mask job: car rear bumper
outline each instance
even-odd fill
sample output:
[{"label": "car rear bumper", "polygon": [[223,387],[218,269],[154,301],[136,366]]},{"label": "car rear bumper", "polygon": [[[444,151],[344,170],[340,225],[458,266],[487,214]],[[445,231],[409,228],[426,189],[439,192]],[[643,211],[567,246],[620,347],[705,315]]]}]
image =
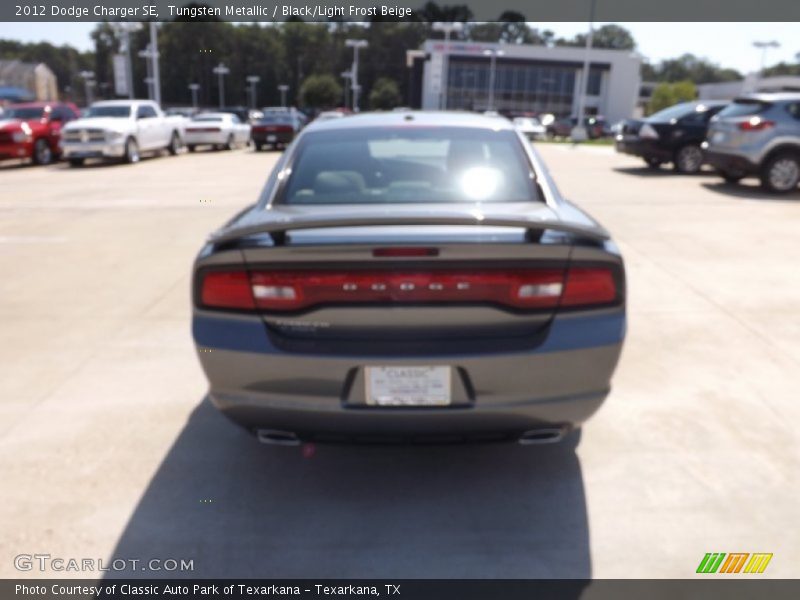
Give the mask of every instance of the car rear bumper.
[{"label": "car rear bumper", "polygon": [[673,160],[672,153],[670,149],[662,147],[657,140],[642,139],[635,136],[627,137],[618,136],[615,140],[615,148],[617,152],[640,157],[646,159],[657,159],[665,162]]},{"label": "car rear bumper", "polygon": [[[302,439],[330,439],[393,438],[397,441],[433,436],[477,437],[498,435],[513,438],[528,430],[551,426],[569,429],[579,426],[599,408],[610,389],[610,379],[619,358],[625,330],[624,311],[615,308],[598,315],[556,317],[545,340],[529,351],[427,356],[421,343],[419,356],[373,356],[366,352],[361,356],[321,355],[289,353],[276,348],[271,342],[260,319],[252,317],[231,318],[195,314],[193,332],[200,360],[210,382],[210,399],[229,418],[250,430],[269,429],[292,432]],[[450,365],[453,373],[453,404],[447,407],[401,408],[374,407],[366,403],[364,366]]]},{"label": "car rear bumper", "polygon": [[227,143],[228,133],[223,132],[215,133],[193,133],[186,130],[183,140],[184,144],[189,145],[210,145],[223,144]]},{"label": "car rear bumper", "polygon": [[94,143],[66,143],[62,142],[62,154],[65,159],[78,158],[118,158],[124,156],[125,152],[125,142],[123,140],[117,143],[98,142]]},{"label": "car rear bumper", "polygon": [[705,149],[704,152],[705,160],[709,165],[721,171],[733,173],[754,174],[759,171],[759,165],[753,163],[748,159],[742,156],[713,150]]},{"label": "car rear bumper", "polygon": [[254,143],[267,144],[289,144],[293,139],[295,134],[292,132],[251,132],[251,138]]}]

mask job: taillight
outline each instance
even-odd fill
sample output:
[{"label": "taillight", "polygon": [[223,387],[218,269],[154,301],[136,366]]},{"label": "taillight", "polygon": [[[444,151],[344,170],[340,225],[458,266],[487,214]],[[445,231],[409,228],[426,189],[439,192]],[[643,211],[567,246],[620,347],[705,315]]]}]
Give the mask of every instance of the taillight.
[{"label": "taillight", "polygon": [[323,304],[488,303],[518,309],[539,309],[554,308],[560,304],[571,307],[610,304],[618,298],[613,273],[608,268],[573,268],[566,272],[562,269],[466,270],[338,271],[305,270],[293,271],[211,271],[205,274],[201,283],[200,300],[203,307],[274,311],[296,311]]},{"label": "taillight", "polygon": [[250,280],[246,272],[242,271],[214,271],[206,273],[203,277],[200,298],[202,305],[210,307],[237,309],[255,309]]},{"label": "taillight", "polygon": [[576,307],[611,303],[617,299],[617,292],[615,280],[612,271],[606,268],[570,268],[567,274],[564,292],[561,302],[561,306]]},{"label": "taillight", "polygon": [[758,116],[754,116],[747,120],[739,123],[739,129],[745,131],[760,131],[775,127],[775,121],[766,120]]}]

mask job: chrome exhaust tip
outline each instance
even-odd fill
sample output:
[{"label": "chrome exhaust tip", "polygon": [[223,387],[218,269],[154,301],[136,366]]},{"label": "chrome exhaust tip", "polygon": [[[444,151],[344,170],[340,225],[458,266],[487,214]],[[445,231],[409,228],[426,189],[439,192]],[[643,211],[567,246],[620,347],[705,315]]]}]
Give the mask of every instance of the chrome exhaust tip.
[{"label": "chrome exhaust tip", "polygon": [[301,441],[294,432],[290,432],[277,430],[260,429],[256,432],[259,442],[270,445],[293,446],[300,445]]},{"label": "chrome exhaust tip", "polygon": [[524,432],[518,439],[518,443],[522,445],[532,445],[557,443],[563,440],[567,433],[567,427],[549,427],[545,428],[535,429]]}]

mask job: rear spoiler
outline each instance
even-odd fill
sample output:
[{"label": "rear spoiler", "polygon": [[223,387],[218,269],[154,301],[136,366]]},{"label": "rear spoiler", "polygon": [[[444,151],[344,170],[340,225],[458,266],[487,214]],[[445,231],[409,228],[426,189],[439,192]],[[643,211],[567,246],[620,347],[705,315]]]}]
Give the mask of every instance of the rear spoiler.
[{"label": "rear spoiler", "polygon": [[361,216],[353,215],[316,217],[294,217],[268,221],[251,225],[222,229],[210,235],[209,241],[216,244],[234,241],[253,235],[269,234],[276,245],[284,245],[287,232],[308,229],[383,226],[470,226],[524,228],[529,239],[538,239],[544,231],[551,230],[571,234],[597,242],[603,242],[609,239],[609,234],[601,228],[595,228],[549,219],[527,219],[521,216],[469,214],[435,214],[415,215],[381,215]]}]

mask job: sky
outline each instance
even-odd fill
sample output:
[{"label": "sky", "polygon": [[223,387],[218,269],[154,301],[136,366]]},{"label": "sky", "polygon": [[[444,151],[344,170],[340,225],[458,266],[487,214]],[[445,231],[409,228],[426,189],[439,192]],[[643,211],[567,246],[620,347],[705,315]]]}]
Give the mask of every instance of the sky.
[{"label": "sky", "polygon": [[[752,46],[753,41],[776,41],[781,44],[780,48],[767,50],[766,66],[782,61],[795,62],[795,55],[800,52],[800,23],[778,23],[617,23],[629,29],[638,43],[638,51],[654,63],[666,58],[672,58],[687,52],[706,58],[725,67],[734,68],[744,73],[760,70],[761,51]],[[89,35],[95,23],[0,23],[0,38],[28,41],[48,41],[57,45],[68,44],[83,50],[93,49]],[[554,23],[531,23],[537,29],[551,29],[560,37],[570,37],[587,29],[587,23],[558,22]]]}]

